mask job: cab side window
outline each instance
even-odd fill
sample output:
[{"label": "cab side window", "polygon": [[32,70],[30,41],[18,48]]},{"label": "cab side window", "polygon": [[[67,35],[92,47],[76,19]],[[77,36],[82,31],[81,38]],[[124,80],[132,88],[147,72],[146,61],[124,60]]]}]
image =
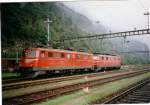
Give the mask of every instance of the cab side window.
[{"label": "cab side window", "polygon": [[108,60],[108,57],[106,57],[106,60]]},{"label": "cab side window", "polygon": [[102,60],[104,60],[104,57],[102,55]]},{"label": "cab side window", "polygon": [[65,57],[64,53],[61,53],[61,58],[64,58]]},{"label": "cab side window", "polygon": [[71,58],[71,54],[66,54],[67,59],[70,59]]},{"label": "cab side window", "polygon": [[48,52],[48,57],[53,57],[53,53],[52,52]]},{"label": "cab side window", "polygon": [[55,52],[53,56],[55,58],[61,58],[61,54],[57,52]]},{"label": "cab side window", "polygon": [[44,58],[45,56],[45,51],[41,51],[41,57]]},{"label": "cab side window", "polygon": [[76,57],[78,59],[80,59],[81,55],[79,54],[77,54]]}]

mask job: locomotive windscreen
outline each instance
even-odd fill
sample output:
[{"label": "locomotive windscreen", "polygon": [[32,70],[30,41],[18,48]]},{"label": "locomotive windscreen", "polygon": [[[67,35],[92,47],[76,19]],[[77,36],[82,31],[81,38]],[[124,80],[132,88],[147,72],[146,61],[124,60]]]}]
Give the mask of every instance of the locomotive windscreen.
[{"label": "locomotive windscreen", "polygon": [[34,50],[30,49],[25,49],[23,52],[23,57],[38,57],[39,55],[39,51]]}]

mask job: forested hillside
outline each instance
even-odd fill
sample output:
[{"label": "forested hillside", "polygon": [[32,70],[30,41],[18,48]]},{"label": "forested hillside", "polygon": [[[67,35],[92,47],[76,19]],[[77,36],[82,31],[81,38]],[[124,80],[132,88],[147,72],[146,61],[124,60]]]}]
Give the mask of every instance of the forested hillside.
[{"label": "forested hillside", "polygon": [[[52,2],[48,3],[18,3],[6,4],[2,4],[2,46],[3,48],[7,47],[11,47],[13,46],[14,48],[19,47],[35,47],[39,45],[46,45],[47,41],[46,37],[47,37],[46,23],[45,22],[48,15],[53,22],[50,25],[50,41],[52,44],[53,40],[59,40],[63,38],[75,37],[77,36],[86,35],[93,32],[94,28],[94,27],[91,21],[86,17],[80,14],[75,12],[64,5],[61,3]],[[74,43],[64,43],[63,45],[57,44],[53,44],[53,47],[56,48],[64,46],[65,47],[73,47],[74,51],[77,48],[84,46],[84,48],[90,49],[89,48],[89,44],[87,47],[87,44],[83,41],[80,42],[75,44]],[[102,31],[103,27],[99,29]]]},{"label": "forested hillside", "polygon": [[[3,4],[1,5],[2,23],[2,49],[6,49],[5,50],[4,52],[9,53],[9,50],[18,47],[16,48],[34,47],[46,45],[47,41],[47,29],[46,24],[45,22],[48,15],[53,22],[50,25],[50,42],[52,43],[53,40],[59,40],[65,37],[71,37],[78,36],[82,34],[86,34],[86,32],[87,26],[91,25],[90,21],[86,17],[79,14],[73,11],[62,4],[60,3],[56,3],[50,2],[52,3],[19,3]],[[52,46],[55,48],[64,46],[65,47],[69,47],[72,45],[65,43],[67,44],[62,45],[56,44]]]}]

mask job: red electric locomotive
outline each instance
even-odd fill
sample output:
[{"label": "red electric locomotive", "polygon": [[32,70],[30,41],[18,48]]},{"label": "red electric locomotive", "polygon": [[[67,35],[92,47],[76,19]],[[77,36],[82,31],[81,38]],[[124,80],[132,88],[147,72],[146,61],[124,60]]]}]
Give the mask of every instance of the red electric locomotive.
[{"label": "red electric locomotive", "polygon": [[98,54],[100,55],[96,55],[92,58],[94,58],[95,65],[94,63],[95,69],[97,71],[109,69],[120,69],[121,65],[121,60],[119,56],[113,55],[104,55],[100,54],[102,55]]},{"label": "red electric locomotive", "polygon": [[28,77],[34,77],[40,74],[51,73],[59,73],[64,72],[62,73],[69,72],[73,72],[87,70],[93,71],[91,70],[98,70],[109,68],[120,68],[121,64],[121,61],[119,57],[118,56],[104,55],[98,54],[100,55],[95,55],[88,53],[83,52],[79,52],[63,50],[56,49],[38,48],[33,48],[31,49],[26,49],[23,51],[23,55],[20,60],[19,65],[21,73],[21,74],[25,76],[28,75]]},{"label": "red electric locomotive", "polygon": [[91,54],[83,52],[78,52],[63,50],[54,49],[38,48],[34,48],[30,49],[25,49],[23,52],[23,56],[21,58],[19,65],[20,69],[23,75],[24,74],[28,74],[36,76],[36,75],[45,73],[50,72],[60,72],[75,71],[79,71],[84,69],[85,70],[92,70],[93,68],[94,61],[93,60],[93,54]]}]

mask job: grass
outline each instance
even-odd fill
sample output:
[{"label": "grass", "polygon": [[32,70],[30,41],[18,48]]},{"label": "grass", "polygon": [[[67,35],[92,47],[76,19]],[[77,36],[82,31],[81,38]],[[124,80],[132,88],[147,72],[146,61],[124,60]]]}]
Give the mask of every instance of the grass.
[{"label": "grass", "polygon": [[139,81],[144,79],[148,77],[150,77],[150,72],[143,74],[138,76],[132,77],[125,79],[120,80],[106,84],[102,86],[95,88],[89,90],[89,93],[86,93],[83,91],[82,90],[68,95],[64,95],[60,97],[58,97],[54,99],[48,100],[45,102],[38,104],[39,105],[87,105],[95,101],[103,98],[109,95],[117,92],[118,91],[131,85],[138,82]]},{"label": "grass", "polygon": [[7,72],[2,72],[2,78],[8,78],[15,77],[19,77],[20,75],[20,73]]}]

